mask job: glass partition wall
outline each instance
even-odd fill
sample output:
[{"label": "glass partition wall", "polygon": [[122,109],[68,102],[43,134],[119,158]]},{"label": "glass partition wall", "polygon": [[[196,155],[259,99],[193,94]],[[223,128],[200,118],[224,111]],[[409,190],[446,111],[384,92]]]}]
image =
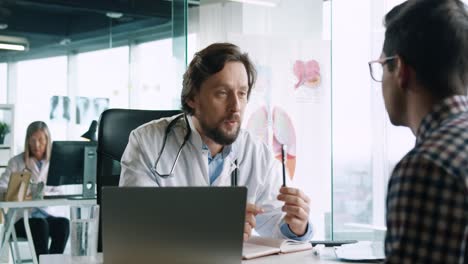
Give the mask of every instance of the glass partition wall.
[{"label": "glass partition wall", "polygon": [[192,58],[194,52],[213,42],[232,42],[238,45],[252,57],[258,71],[258,81],[252,93],[246,112],[244,126],[268,144],[279,158],[281,144],[287,145],[287,169],[295,185],[304,190],[311,198],[311,219],[315,229],[314,239],[350,239],[382,241],[385,234],[385,200],[388,178],[396,162],[411,148],[414,138],[407,129],[391,127],[383,105],[380,83],[371,83],[367,62],[378,57],[382,46],[384,30],[382,20],[385,13],[403,0],[370,0],[358,1],[336,0],[260,0],[256,1],[228,0],[201,0],[199,6],[189,9],[188,46],[188,59]]},{"label": "glass partition wall", "polygon": [[281,145],[285,145],[287,154],[287,170],[294,184],[306,192],[311,198],[311,219],[314,225],[316,238],[324,237],[328,228],[325,219],[330,215],[331,207],[331,52],[330,25],[330,3],[322,0],[273,0],[253,1],[201,0],[199,6],[189,10],[189,31],[188,56],[190,61],[193,55],[193,51],[201,49],[214,42],[230,42],[236,44],[252,58],[258,72],[258,80],[251,94],[244,118],[244,126],[266,143],[271,146],[277,158],[281,159]]}]

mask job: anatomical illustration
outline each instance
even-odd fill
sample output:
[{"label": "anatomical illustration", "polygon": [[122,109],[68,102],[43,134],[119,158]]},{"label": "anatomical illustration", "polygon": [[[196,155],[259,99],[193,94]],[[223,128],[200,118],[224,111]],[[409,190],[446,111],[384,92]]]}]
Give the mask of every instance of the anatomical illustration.
[{"label": "anatomical illustration", "polygon": [[319,63],[315,60],[301,61],[303,60],[296,60],[293,67],[293,72],[297,79],[297,83],[293,86],[296,89],[302,86],[305,86],[309,88],[315,88],[319,86],[321,81],[320,68]]},{"label": "anatomical illustration", "polygon": [[[285,145],[286,155],[286,168],[291,179],[293,178],[296,166],[296,135],[294,127],[290,117],[284,110],[277,106],[274,106],[269,112],[264,105],[251,114],[247,124],[247,128],[249,131],[267,144],[273,146],[273,151],[276,158],[281,162],[281,145]],[[271,142],[270,139],[270,133],[272,133]]]},{"label": "anatomical illustration", "polygon": [[[321,81],[320,65],[317,61],[313,60],[295,60],[292,71],[297,81],[291,85],[281,86],[280,90],[273,91],[271,67],[262,65],[258,65],[258,80],[256,86],[256,92],[260,100],[255,107],[255,109],[248,118],[247,122],[246,129],[272,147],[275,157],[280,161],[282,160],[281,153],[282,145],[285,145],[286,155],[286,168],[291,179],[294,177],[296,166],[296,148],[297,144],[295,126],[291,117],[285,109],[288,109],[286,97],[298,95],[294,91],[301,87],[309,89],[315,89],[320,85]],[[273,100],[273,98],[279,98],[279,100]]]}]

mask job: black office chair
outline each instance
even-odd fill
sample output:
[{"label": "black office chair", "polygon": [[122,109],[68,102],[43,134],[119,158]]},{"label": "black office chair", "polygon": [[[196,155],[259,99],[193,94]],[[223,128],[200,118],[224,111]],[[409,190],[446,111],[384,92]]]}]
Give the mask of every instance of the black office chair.
[{"label": "black office chair", "polygon": [[[182,112],[178,110],[145,110],[123,109],[108,109],[102,113],[99,121],[97,155],[97,170],[96,174],[97,196],[97,204],[101,205],[101,188],[104,186],[118,186],[120,175],[120,160],[128,142],[129,136],[131,131],[139,126],[152,120],[175,115]],[[102,252],[102,233],[101,218],[100,216],[99,228],[98,247],[98,251]]]}]

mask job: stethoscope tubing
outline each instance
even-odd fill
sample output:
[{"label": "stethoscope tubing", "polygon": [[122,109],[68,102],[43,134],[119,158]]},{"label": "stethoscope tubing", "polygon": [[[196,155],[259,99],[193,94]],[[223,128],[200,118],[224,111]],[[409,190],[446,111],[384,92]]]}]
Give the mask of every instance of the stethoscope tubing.
[{"label": "stethoscope tubing", "polygon": [[[178,161],[181,153],[184,147],[188,141],[191,135],[191,127],[186,114],[184,113],[176,117],[170,122],[166,128],[164,135],[163,142],[160,151],[158,152],[158,156],[153,167],[149,168],[155,177],[155,181],[159,184],[158,178],[166,179],[174,176],[173,172]],[[163,154],[169,133],[172,131],[175,124],[182,118],[184,118],[186,125],[187,132],[181,145],[180,146],[170,170],[169,173],[165,174],[158,172],[157,167],[161,158]],[[234,187],[238,186],[238,166],[237,159],[234,161],[235,165],[235,169],[231,173],[231,186]]]}]

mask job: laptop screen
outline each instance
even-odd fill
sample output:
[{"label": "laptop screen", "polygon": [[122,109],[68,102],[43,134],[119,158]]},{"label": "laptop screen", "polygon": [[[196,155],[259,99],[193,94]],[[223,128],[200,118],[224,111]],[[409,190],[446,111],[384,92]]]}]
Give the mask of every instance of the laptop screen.
[{"label": "laptop screen", "polygon": [[166,187],[162,188],[148,187],[104,187],[102,199],[103,245],[104,263],[202,263],[206,264],[225,263],[240,263],[242,252],[243,233],[247,190],[243,187]]}]

